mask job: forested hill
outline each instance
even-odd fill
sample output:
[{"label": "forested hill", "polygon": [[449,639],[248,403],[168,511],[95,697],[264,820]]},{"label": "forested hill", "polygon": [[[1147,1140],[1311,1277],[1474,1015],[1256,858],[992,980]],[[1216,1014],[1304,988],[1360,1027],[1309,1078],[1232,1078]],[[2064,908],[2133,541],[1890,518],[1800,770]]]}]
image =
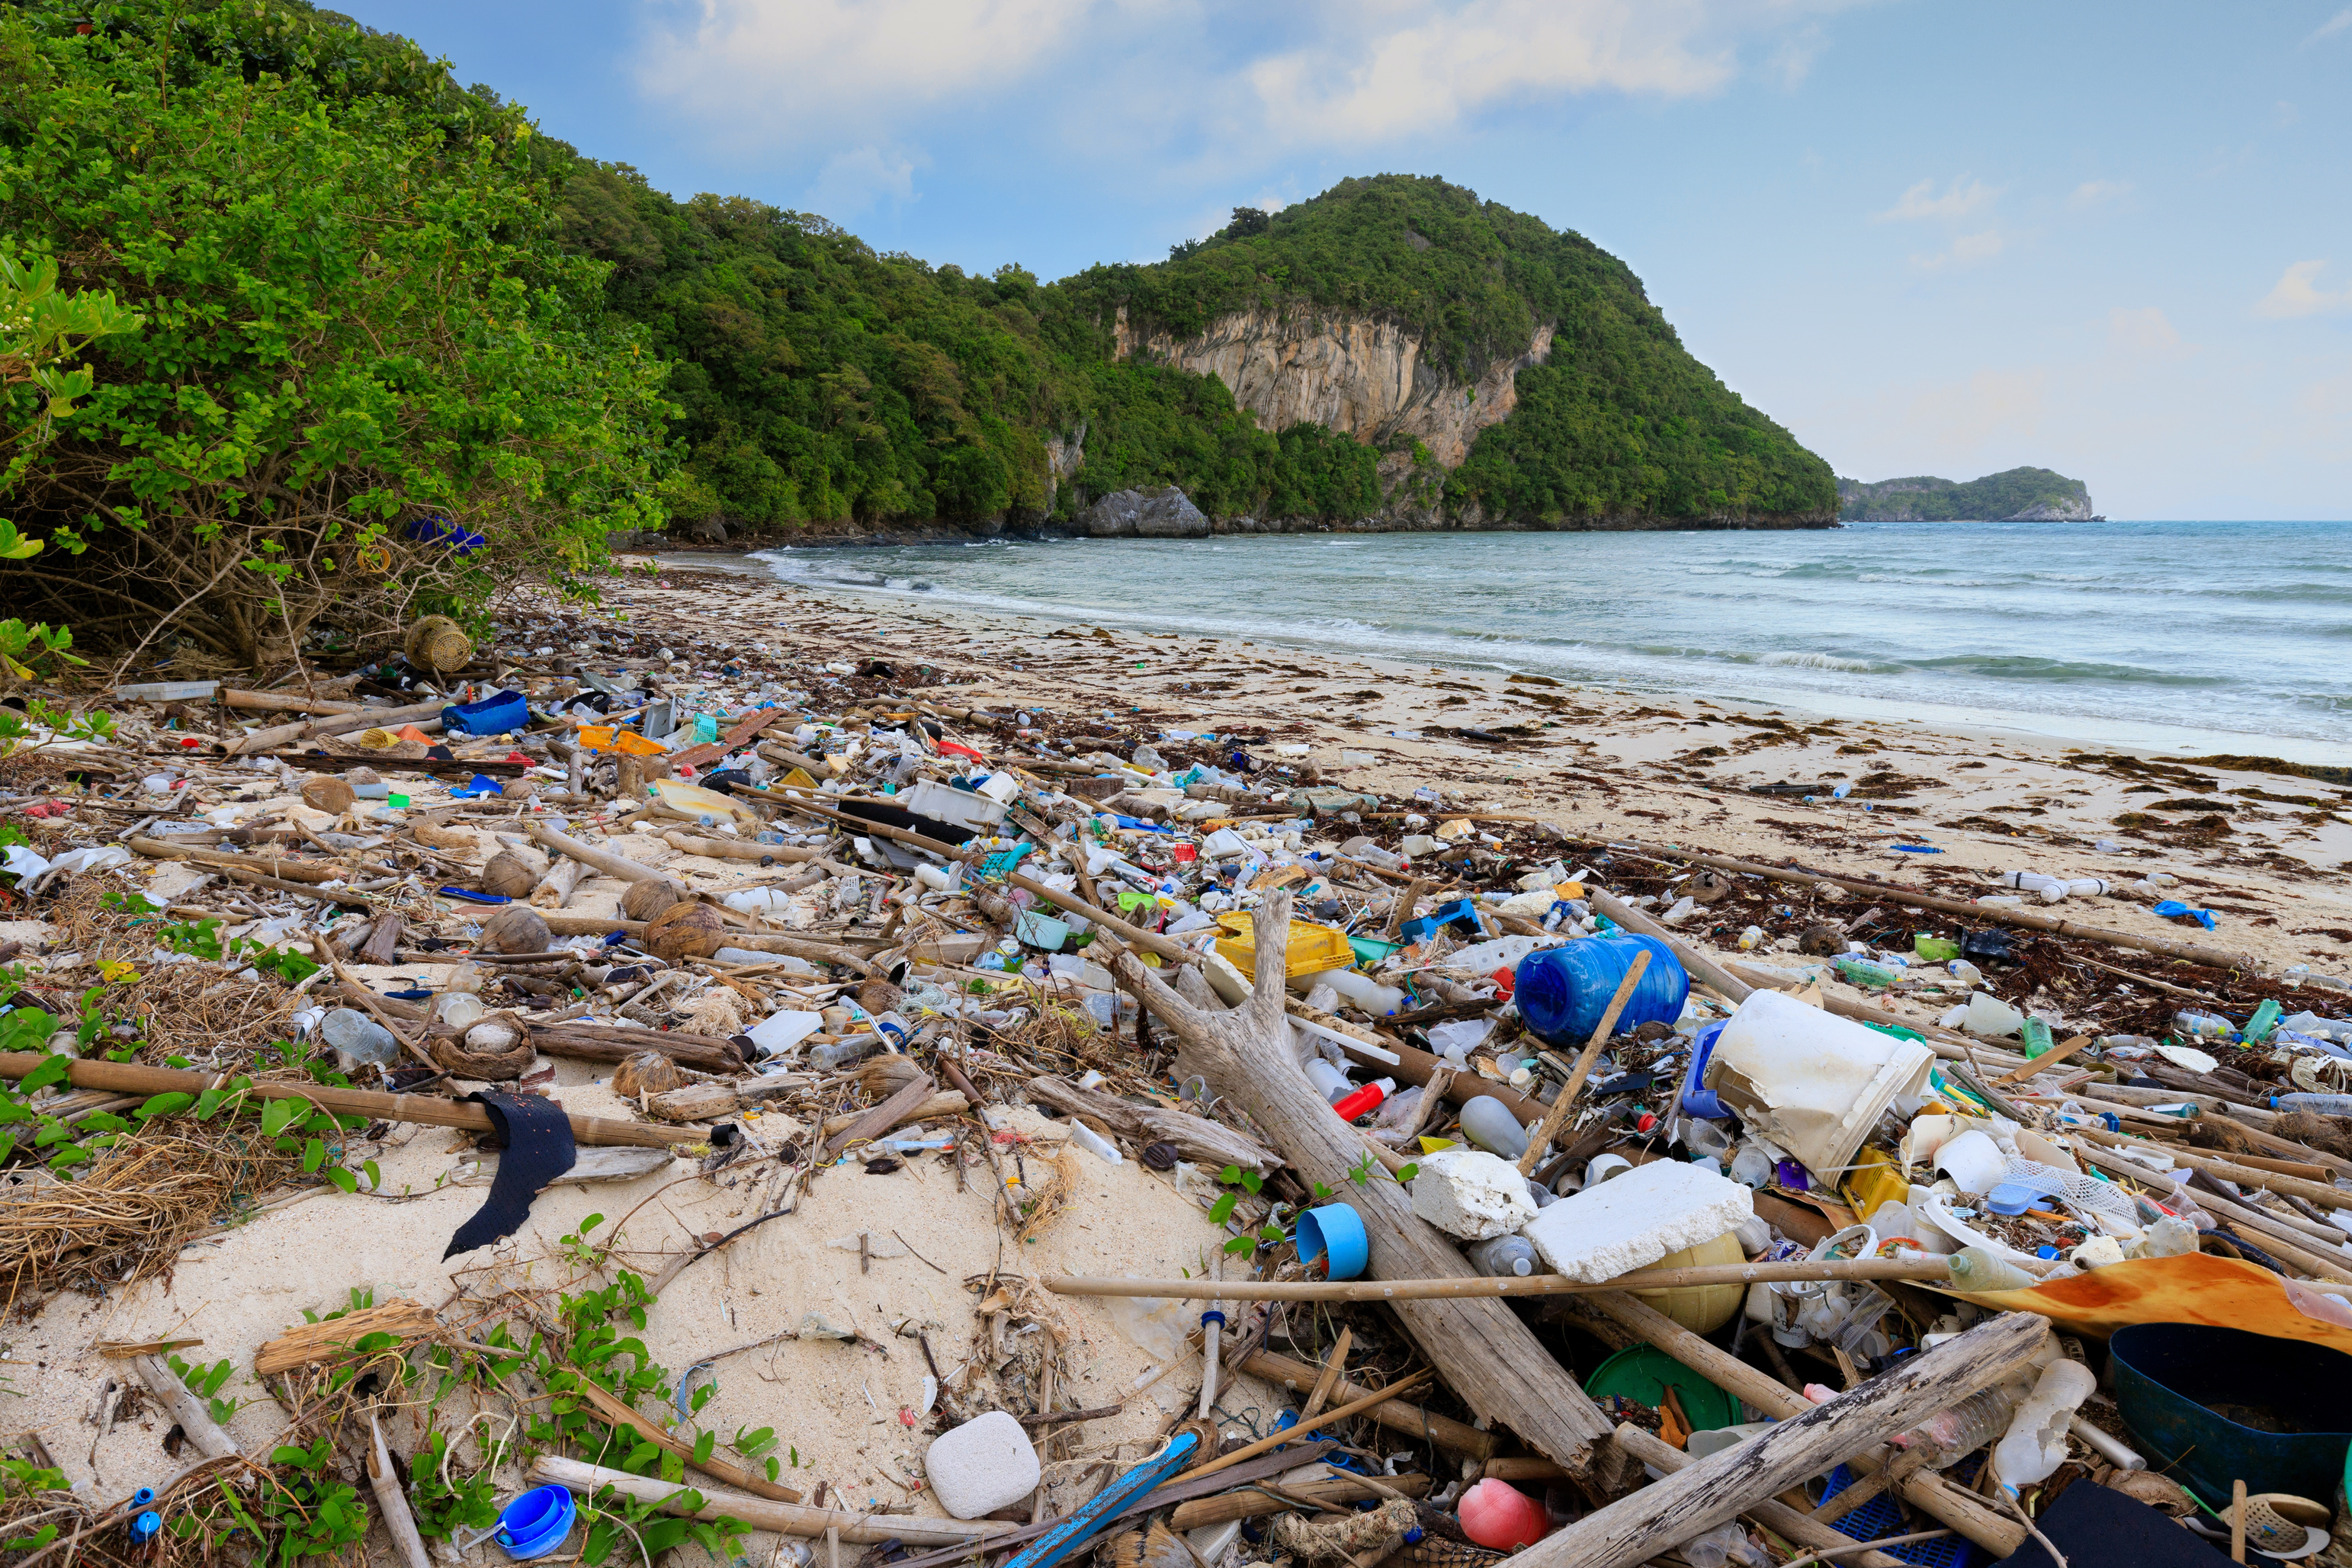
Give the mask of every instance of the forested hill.
[{"label": "forested hill", "polygon": [[2090,518],[2095,510],[2085,483],[2043,468],[2024,466],[1961,483],[1932,476],[1906,477],[1867,484],[1842,477],[1837,481],[1841,517],[1850,521],[1948,520],[2067,520]]},{"label": "forested hill", "polygon": [[582,164],[565,192],[566,233],[582,250],[614,264],[609,296],[669,360],[686,465],[670,499],[681,515],[832,530],[919,518],[1066,517],[1088,497],[1132,486],[1175,483],[1210,515],[1360,518],[1390,500],[1374,448],[1313,422],[1265,430],[1215,379],[1115,357],[1118,314],[1183,337],[1238,310],[1279,308],[1396,320],[1424,340],[1423,362],[1440,377],[1473,381],[1482,364],[1526,350],[1539,323],[1556,326],[1550,361],[1517,372],[1517,409],[1482,434],[1459,470],[1419,476],[1449,513],[1536,526],[1827,518],[1835,507],[1832,471],[1689,356],[1627,267],[1589,243],[1439,181],[1395,176],[1352,181],[1273,216],[1244,210],[1234,225],[1157,265],[1099,267],[1053,286],[1012,265],[984,277],[872,249],[824,219],[712,195],[676,203],[624,168]]}]

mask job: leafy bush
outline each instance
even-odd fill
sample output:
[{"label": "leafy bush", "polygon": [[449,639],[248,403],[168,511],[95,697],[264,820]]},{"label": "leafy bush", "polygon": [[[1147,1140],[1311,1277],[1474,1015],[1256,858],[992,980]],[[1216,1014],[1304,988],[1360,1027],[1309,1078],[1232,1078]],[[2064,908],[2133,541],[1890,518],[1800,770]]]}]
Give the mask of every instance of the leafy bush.
[{"label": "leafy bush", "polygon": [[[346,623],[385,622],[419,602],[462,609],[523,575],[571,580],[601,559],[603,530],[652,522],[662,437],[661,366],[602,309],[603,266],[557,246],[551,170],[520,113],[455,90],[415,47],[273,0],[190,5],[74,5],[33,0],[0,20],[0,219],[20,248],[54,259],[68,287],[106,291],[145,319],[144,330],[92,345],[94,383],[36,462],[8,475],[5,504],[42,554],[0,566],[9,600],[75,627],[85,642],[138,646],[170,632],[221,665],[253,665],[287,653],[329,602]],[[426,518],[485,538],[469,553],[420,535]]]}]

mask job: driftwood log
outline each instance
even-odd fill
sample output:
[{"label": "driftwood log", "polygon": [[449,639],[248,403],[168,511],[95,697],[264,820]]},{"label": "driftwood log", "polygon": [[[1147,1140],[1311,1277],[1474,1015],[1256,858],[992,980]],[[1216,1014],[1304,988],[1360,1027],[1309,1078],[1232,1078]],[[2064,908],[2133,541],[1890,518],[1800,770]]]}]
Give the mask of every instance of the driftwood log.
[{"label": "driftwood log", "polygon": [[[1801,1395],[1683,1327],[1628,1292],[1602,1292],[1578,1298],[1591,1310],[1772,1417],[1785,1422],[1813,1408]],[[2026,1537],[2019,1522],[1994,1510],[1985,1500],[1947,1480],[1938,1471],[1919,1470],[1894,1483],[1893,1490],[1906,1502],[1984,1547],[1998,1560],[2018,1550]],[[1874,1475],[1892,1461],[1887,1453],[1856,1451],[1841,1457],[1858,1471]]]},{"label": "driftwood log", "polygon": [[1936,1413],[2024,1371],[2048,1334],[2048,1321],[2029,1312],[1995,1317],[1827,1402],[1780,1421],[1743,1444],[1716,1453],[1587,1515],[1507,1560],[1507,1568],[1633,1568],[1734,1518],[1792,1485],[1886,1441]]},{"label": "driftwood log", "polygon": [[1282,1165],[1280,1158],[1239,1132],[1192,1113],[1136,1104],[1114,1095],[1079,1088],[1057,1077],[1039,1076],[1026,1085],[1032,1097],[1070,1115],[1093,1117],[1115,1133],[1146,1144],[1163,1141],[1175,1145],[1181,1158],[1218,1168],[1233,1164],[1265,1175]]},{"label": "driftwood log", "polygon": [[[1899,1561],[1880,1551],[1853,1552],[1853,1541],[1827,1523],[1777,1500],[1764,1499],[1743,1510],[1743,1517],[1803,1548],[1838,1550],[1837,1563],[1859,1568],[1904,1568]],[[1629,1424],[1620,1425],[1615,1437],[1620,1445],[1646,1465],[1669,1476],[1696,1462],[1690,1454],[1667,1443],[1656,1435]]]},{"label": "driftwood log", "polygon": [[[1370,1242],[1370,1275],[1412,1278],[1469,1277],[1475,1272],[1451,1239],[1414,1216],[1403,1187],[1386,1180],[1358,1185],[1348,1178],[1364,1157],[1362,1138],[1335,1114],[1299,1067],[1283,1003],[1291,898],[1286,889],[1271,894],[1255,913],[1255,989],[1240,1007],[1222,1013],[1193,1004],[1125,950],[1113,962],[1121,984],[1184,1042],[1186,1059],[1262,1126],[1303,1180],[1330,1187],[1360,1216]],[[1613,1427],[1507,1303],[1492,1299],[1402,1302],[1392,1309],[1450,1387],[1479,1416],[1507,1426],[1597,1493],[1608,1493],[1622,1480],[1625,1463],[1608,1439]]]}]

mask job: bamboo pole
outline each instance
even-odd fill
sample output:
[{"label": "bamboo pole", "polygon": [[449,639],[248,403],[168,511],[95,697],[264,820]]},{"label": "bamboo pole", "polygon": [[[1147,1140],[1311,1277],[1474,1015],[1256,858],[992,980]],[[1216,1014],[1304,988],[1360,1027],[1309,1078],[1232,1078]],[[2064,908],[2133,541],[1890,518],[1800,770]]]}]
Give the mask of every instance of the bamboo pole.
[{"label": "bamboo pole", "polygon": [[2331,1186],[2245,1166],[2171,1145],[2154,1145],[2144,1140],[2133,1140],[2099,1129],[2077,1125],[2067,1130],[2074,1134],[2110,1148],[2156,1147],[2180,1165],[2243,1186],[2263,1187],[2281,1194],[2293,1196],[2321,1207],[2352,1208],[2352,1196]]},{"label": "bamboo pole", "polygon": [[689,1511],[677,1502],[686,1494],[698,1495],[703,1505],[690,1515],[705,1521],[730,1517],[759,1529],[793,1536],[815,1537],[835,1529],[843,1542],[865,1545],[896,1540],[909,1545],[961,1546],[1013,1533],[1011,1528],[998,1521],[853,1513],[673,1483],[553,1455],[543,1455],[535,1461],[531,1473],[533,1483],[560,1485],[591,1498],[604,1488],[682,1513]]},{"label": "bamboo pole", "polygon": [[[496,1130],[487,1112],[479,1105],[407,1094],[332,1088],[320,1085],[257,1082],[247,1092],[257,1100],[295,1099],[335,1113],[487,1133]],[[73,1061],[68,1063],[68,1081],[75,1086],[150,1095],[176,1092],[196,1094],[228,1086],[229,1075],[97,1061]],[[585,1116],[569,1115],[575,1141],[581,1145],[659,1147],[704,1142],[704,1131]],[[0,1079],[21,1080],[54,1058],[46,1053],[0,1053]]]},{"label": "bamboo pole", "polygon": [[1422,1385],[1433,1375],[1433,1369],[1424,1368],[1383,1390],[1372,1393],[1349,1404],[1218,1457],[1182,1473],[1181,1479],[1195,1479],[1213,1474],[1293,1441],[1297,1437],[1361,1414]]},{"label": "bamboo pole", "polygon": [[1220,1284],[1201,1280],[1145,1280],[1105,1277],[1046,1276],[1038,1281],[1051,1292],[1073,1296],[1317,1301],[1367,1301],[1556,1295],[1804,1281],[1892,1281],[1939,1282],[1949,1279],[1949,1263],[1940,1256],[1914,1259],[1808,1260],[1642,1270],[1602,1281],[1582,1281],[1557,1274],[1336,1281],[1228,1281]]},{"label": "bamboo pole", "polygon": [[[1370,1408],[1365,1414],[1376,1424],[1452,1452],[1472,1456],[1481,1460],[1492,1458],[1499,1443],[1493,1435],[1401,1399]],[[1320,1367],[1260,1350],[1245,1357],[1238,1370],[1303,1395],[1311,1393],[1320,1378]],[[1372,1391],[1341,1378],[1329,1395],[1333,1399],[1358,1400]]]}]

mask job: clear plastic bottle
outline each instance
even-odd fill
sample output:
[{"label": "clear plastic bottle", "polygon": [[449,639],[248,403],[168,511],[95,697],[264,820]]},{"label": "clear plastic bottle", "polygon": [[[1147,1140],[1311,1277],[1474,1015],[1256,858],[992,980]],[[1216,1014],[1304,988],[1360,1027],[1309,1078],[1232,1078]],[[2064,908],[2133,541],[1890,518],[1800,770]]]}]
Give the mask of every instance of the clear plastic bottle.
[{"label": "clear plastic bottle", "polygon": [[2228,1019],[2200,1010],[2185,1009],[2176,1013],[2173,1022],[2175,1031],[2187,1038],[2226,1039],[2235,1032],[2235,1028]]},{"label": "clear plastic bottle", "polygon": [[2336,1094],[2300,1092],[2273,1097],[2270,1103],[2273,1109],[2281,1111],[2299,1111],[2318,1114],[2336,1116],[2352,1116],[2352,1094]]},{"label": "clear plastic bottle", "polygon": [[2019,1406],[2011,1390],[1999,1385],[1978,1392],[1957,1405],[1935,1415],[1895,1441],[1902,1447],[1925,1449],[1930,1469],[1944,1469],[2002,1435],[2008,1428]]},{"label": "clear plastic bottle", "polygon": [[1866,989],[1883,989],[1895,984],[1903,976],[1900,970],[1889,965],[1867,959],[1849,956],[1835,959],[1832,966],[1839,976],[1850,983]]},{"label": "clear plastic bottle", "polygon": [[1500,1101],[1487,1095],[1479,1095],[1465,1103],[1459,1116],[1463,1134],[1473,1144],[1504,1158],[1516,1161],[1527,1151],[1527,1134],[1517,1120]]},{"label": "clear plastic bottle", "polygon": [[1970,1246],[1951,1256],[1948,1261],[1954,1287],[1969,1291],[1998,1291],[2029,1288],[2041,1282],[2033,1276],[1981,1248]]},{"label": "clear plastic bottle", "polygon": [[1472,1265],[1482,1274],[1499,1277],[1525,1277],[1543,1270],[1541,1261],[1533,1245],[1522,1235],[1505,1235],[1472,1244],[1465,1249],[1465,1253]]}]

